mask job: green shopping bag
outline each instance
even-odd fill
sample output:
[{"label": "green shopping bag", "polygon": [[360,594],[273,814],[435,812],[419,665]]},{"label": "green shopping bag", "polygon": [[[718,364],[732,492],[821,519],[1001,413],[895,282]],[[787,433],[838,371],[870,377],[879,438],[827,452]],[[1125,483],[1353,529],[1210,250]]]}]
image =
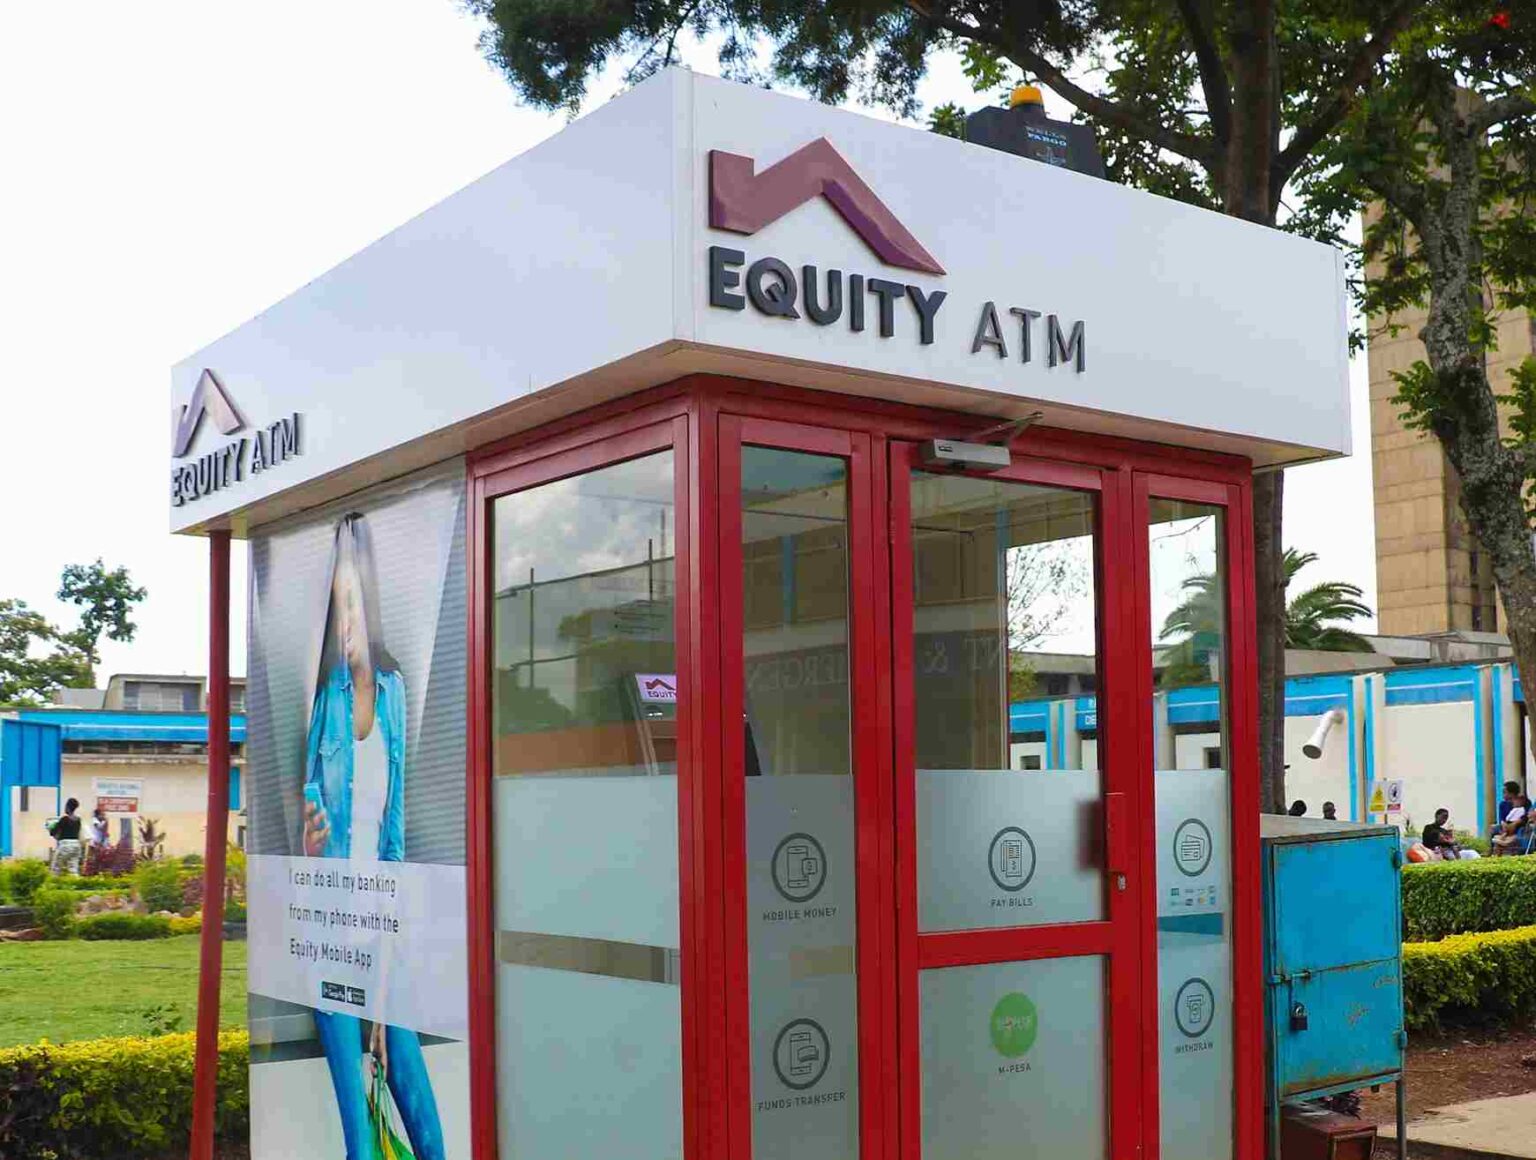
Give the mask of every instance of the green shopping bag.
[{"label": "green shopping bag", "polygon": [[371,1135],[374,1140],[378,1160],[415,1160],[410,1148],[395,1130],[391,1110],[391,1101],[383,1070],[375,1061],[372,1084],[368,1096]]}]

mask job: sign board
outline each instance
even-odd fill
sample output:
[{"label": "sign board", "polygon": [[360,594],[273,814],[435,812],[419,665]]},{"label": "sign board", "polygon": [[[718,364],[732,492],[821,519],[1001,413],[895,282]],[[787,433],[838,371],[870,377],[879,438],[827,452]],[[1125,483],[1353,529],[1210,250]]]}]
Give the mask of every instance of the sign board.
[{"label": "sign board", "polygon": [[677,679],[675,674],[636,673],[634,677],[639,699],[642,703],[665,704],[675,704],[677,700]]},{"label": "sign board", "polygon": [[1387,805],[1386,786],[1384,782],[1373,782],[1368,802],[1367,813],[1374,815],[1385,814]]},{"label": "sign board", "polygon": [[1390,815],[1397,815],[1402,814],[1404,781],[1400,779],[1386,781],[1386,812]]},{"label": "sign board", "polygon": [[465,431],[489,440],[691,372],[733,374],[824,390],[1008,417],[1039,409],[1042,424],[1241,454],[1266,467],[1347,453],[1350,444],[1343,257],[1330,247],[1053,166],[805,100],[673,69],[651,78],[423,213],[173,369],[167,466],[172,529],[195,530],[237,511],[236,534],[297,505],[300,485],[305,506],[355,491],[377,456],[399,475],[466,451]]},{"label": "sign board", "polygon": [[92,785],[95,806],[108,814],[139,814],[143,783],[141,779],[120,779],[94,778]]}]

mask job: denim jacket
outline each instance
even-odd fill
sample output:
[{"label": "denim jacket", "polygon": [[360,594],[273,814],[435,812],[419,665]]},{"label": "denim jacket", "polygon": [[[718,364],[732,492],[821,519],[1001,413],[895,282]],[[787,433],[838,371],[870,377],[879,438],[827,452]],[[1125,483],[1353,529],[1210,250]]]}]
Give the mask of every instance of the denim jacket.
[{"label": "denim jacket", "polygon": [[[354,744],[353,717],[354,686],[350,667],[344,664],[335,667],[316,692],[306,747],[306,785],[318,784],[330,831],[324,857],[350,858],[351,844]],[[360,857],[391,861],[404,861],[403,785],[405,745],[405,695],[403,679],[398,671],[376,670],[375,727],[381,728],[388,761],[387,795],[377,851],[358,851]]]}]

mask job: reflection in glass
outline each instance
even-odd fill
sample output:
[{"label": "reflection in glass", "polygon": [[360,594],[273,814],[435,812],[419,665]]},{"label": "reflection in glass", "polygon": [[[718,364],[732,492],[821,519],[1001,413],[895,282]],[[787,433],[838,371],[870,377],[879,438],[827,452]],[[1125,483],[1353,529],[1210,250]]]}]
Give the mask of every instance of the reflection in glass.
[{"label": "reflection in glass", "polygon": [[847,471],[844,459],[744,446],[742,453],[742,550],[748,927],[752,1044],[753,1154],[756,1160],[846,1160],[857,1156],[857,1025],[854,800],[850,739]]},{"label": "reflection in glass", "polygon": [[675,595],[673,455],[668,451],[498,498],[493,506],[493,823],[496,921],[498,1102],[500,1154],[526,1160],[561,1160],[572,1155],[671,1160],[682,1154],[677,832]]},{"label": "reflection in glass", "polygon": [[[1231,1155],[1233,1124],[1229,816],[1230,786],[1225,762],[1226,564],[1221,507],[1153,498],[1150,504],[1149,548],[1155,691],[1153,713],[1157,837],[1161,1154],[1168,1160],[1217,1160]],[[1191,1091],[1207,1092],[1208,1098],[1190,1100]]]},{"label": "reflection in glass", "polygon": [[1096,497],[1090,493],[970,476],[913,473],[911,486],[914,583],[914,668],[919,867],[919,928],[930,931],[1095,920],[1104,916],[1097,708]]}]

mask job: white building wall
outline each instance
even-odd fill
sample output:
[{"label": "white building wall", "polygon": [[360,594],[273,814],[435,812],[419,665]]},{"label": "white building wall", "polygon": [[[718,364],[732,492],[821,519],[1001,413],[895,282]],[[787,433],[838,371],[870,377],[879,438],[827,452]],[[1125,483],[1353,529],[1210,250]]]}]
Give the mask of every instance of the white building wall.
[{"label": "white building wall", "polygon": [[1307,802],[1308,816],[1321,817],[1323,802],[1331,800],[1336,804],[1339,820],[1361,820],[1361,803],[1352,803],[1349,778],[1350,731],[1355,723],[1348,720],[1332,729],[1325,741],[1322,756],[1315,760],[1304,756],[1302,747],[1316,729],[1321,719],[1319,715],[1287,717],[1285,721],[1285,779],[1287,803],[1299,799]]},{"label": "white building wall", "polygon": [[1405,824],[1415,833],[1431,822],[1436,809],[1443,807],[1450,811],[1452,828],[1469,831],[1475,829],[1477,804],[1475,711],[1471,702],[1437,704],[1412,704],[1383,707],[1380,711],[1380,739],[1376,777],[1383,781],[1402,779]]}]

